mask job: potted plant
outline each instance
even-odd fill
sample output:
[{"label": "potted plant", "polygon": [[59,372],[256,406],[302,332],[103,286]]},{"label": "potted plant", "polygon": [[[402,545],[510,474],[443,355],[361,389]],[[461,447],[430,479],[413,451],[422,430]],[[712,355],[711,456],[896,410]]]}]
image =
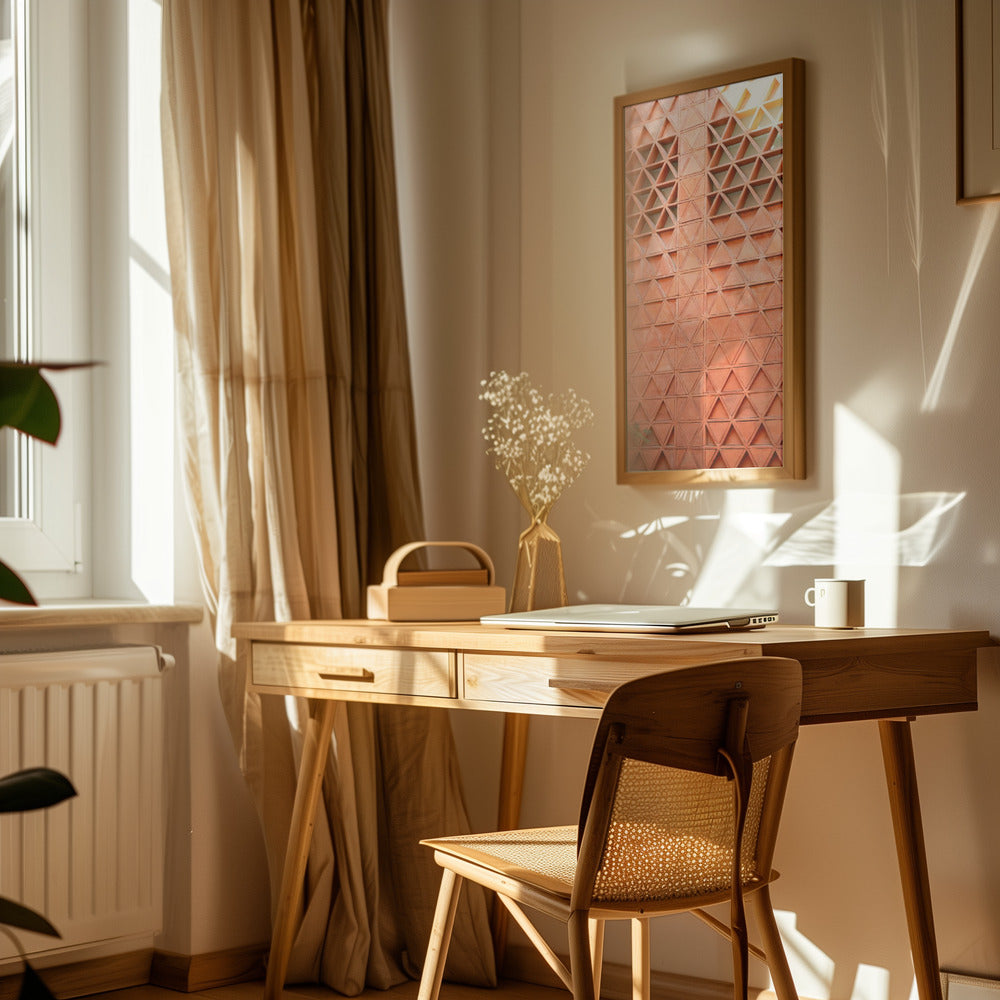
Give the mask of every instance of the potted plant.
[{"label": "potted plant", "polygon": [[[51,386],[42,372],[46,370],[59,370],[84,366],[79,364],[61,364],[0,361],[0,428],[10,427],[49,444],[56,444],[61,428],[61,417],[58,401]],[[36,601],[20,577],[0,560],[0,600],[21,604],[34,605]]]},{"label": "potted plant", "polygon": [[[9,427],[51,444],[57,441],[62,424],[57,397],[43,374],[44,370],[79,366],[73,365],[24,363],[0,361],[0,428]],[[50,768],[34,767],[0,778],[0,814],[47,808],[76,795],[73,785],[64,775]],[[12,939],[23,958],[24,952],[15,934],[6,929],[12,927],[58,937],[60,932],[42,915],[15,901],[0,896],[0,928]],[[0,560],[0,600],[33,606],[37,602],[17,573]],[[52,993],[26,959],[19,994],[25,1000],[51,1000]]]}]

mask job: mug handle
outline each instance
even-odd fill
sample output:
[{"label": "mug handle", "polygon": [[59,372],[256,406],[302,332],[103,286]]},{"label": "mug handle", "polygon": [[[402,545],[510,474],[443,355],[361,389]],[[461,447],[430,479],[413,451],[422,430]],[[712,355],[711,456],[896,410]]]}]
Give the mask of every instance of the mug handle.
[{"label": "mug handle", "polygon": [[[814,586],[807,589],[804,596],[805,602],[809,607],[815,607],[816,602],[815,597],[816,588]],[[810,599],[810,595],[812,595],[812,599]]]}]

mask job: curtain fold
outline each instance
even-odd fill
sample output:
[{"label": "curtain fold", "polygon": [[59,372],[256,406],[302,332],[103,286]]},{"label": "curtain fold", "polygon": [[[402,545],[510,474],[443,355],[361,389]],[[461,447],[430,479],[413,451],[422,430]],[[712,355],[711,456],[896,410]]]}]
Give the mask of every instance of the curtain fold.
[{"label": "curtain fold", "polygon": [[[360,617],[365,588],[397,545],[423,537],[397,226],[386,41],[386,0],[164,0],[162,133],[185,485],[219,657],[220,692],[239,760],[261,815],[274,903],[283,862],[306,702],[253,695],[229,629],[234,621]],[[468,830],[447,712],[339,705],[308,866],[302,918],[289,969],[288,981],[321,981],[348,995],[399,983],[422,964],[436,897],[437,868],[418,838]],[[472,893],[459,916],[448,976],[477,985],[495,984],[484,898]]]}]

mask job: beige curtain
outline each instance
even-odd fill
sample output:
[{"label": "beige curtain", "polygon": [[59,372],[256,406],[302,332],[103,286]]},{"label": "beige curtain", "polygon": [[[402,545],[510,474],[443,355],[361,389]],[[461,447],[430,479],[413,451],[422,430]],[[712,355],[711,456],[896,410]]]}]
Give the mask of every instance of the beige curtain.
[{"label": "beige curtain", "polygon": [[[349,617],[361,615],[364,590],[395,546],[422,536],[396,218],[384,0],[163,0],[163,146],[186,487],[220,659],[220,690],[239,758],[260,812],[270,866],[273,906],[287,839],[300,726],[308,705],[248,694],[246,664],[237,661],[229,627],[235,621]],[[418,838],[468,829],[446,712],[340,706],[308,868],[303,915],[289,970],[288,981],[321,981],[348,995],[396,984],[422,964],[436,893],[438,871]],[[448,976],[478,985],[495,983],[484,899],[472,894],[459,916]]]}]

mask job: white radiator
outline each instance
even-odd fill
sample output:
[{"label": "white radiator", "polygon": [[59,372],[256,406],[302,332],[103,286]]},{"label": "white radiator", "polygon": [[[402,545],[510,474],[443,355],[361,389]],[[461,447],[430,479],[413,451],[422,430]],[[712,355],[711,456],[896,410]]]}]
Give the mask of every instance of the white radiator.
[{"label": "white radiator", "polygon": [[[61,940],[17,931],[27,954],[101,943],[115,938],[150,935],[160,929],[162,916],[163,834],[162,667],[165,657],[153,646],[0,655],[0,775],[43,764],[67,774],[78,792],[77,797],[46,810],[0,816],[0,895],[15,899],[44,914],[61,933]],[[0,937],[0,959],[17,954],[13,947]]]}]

